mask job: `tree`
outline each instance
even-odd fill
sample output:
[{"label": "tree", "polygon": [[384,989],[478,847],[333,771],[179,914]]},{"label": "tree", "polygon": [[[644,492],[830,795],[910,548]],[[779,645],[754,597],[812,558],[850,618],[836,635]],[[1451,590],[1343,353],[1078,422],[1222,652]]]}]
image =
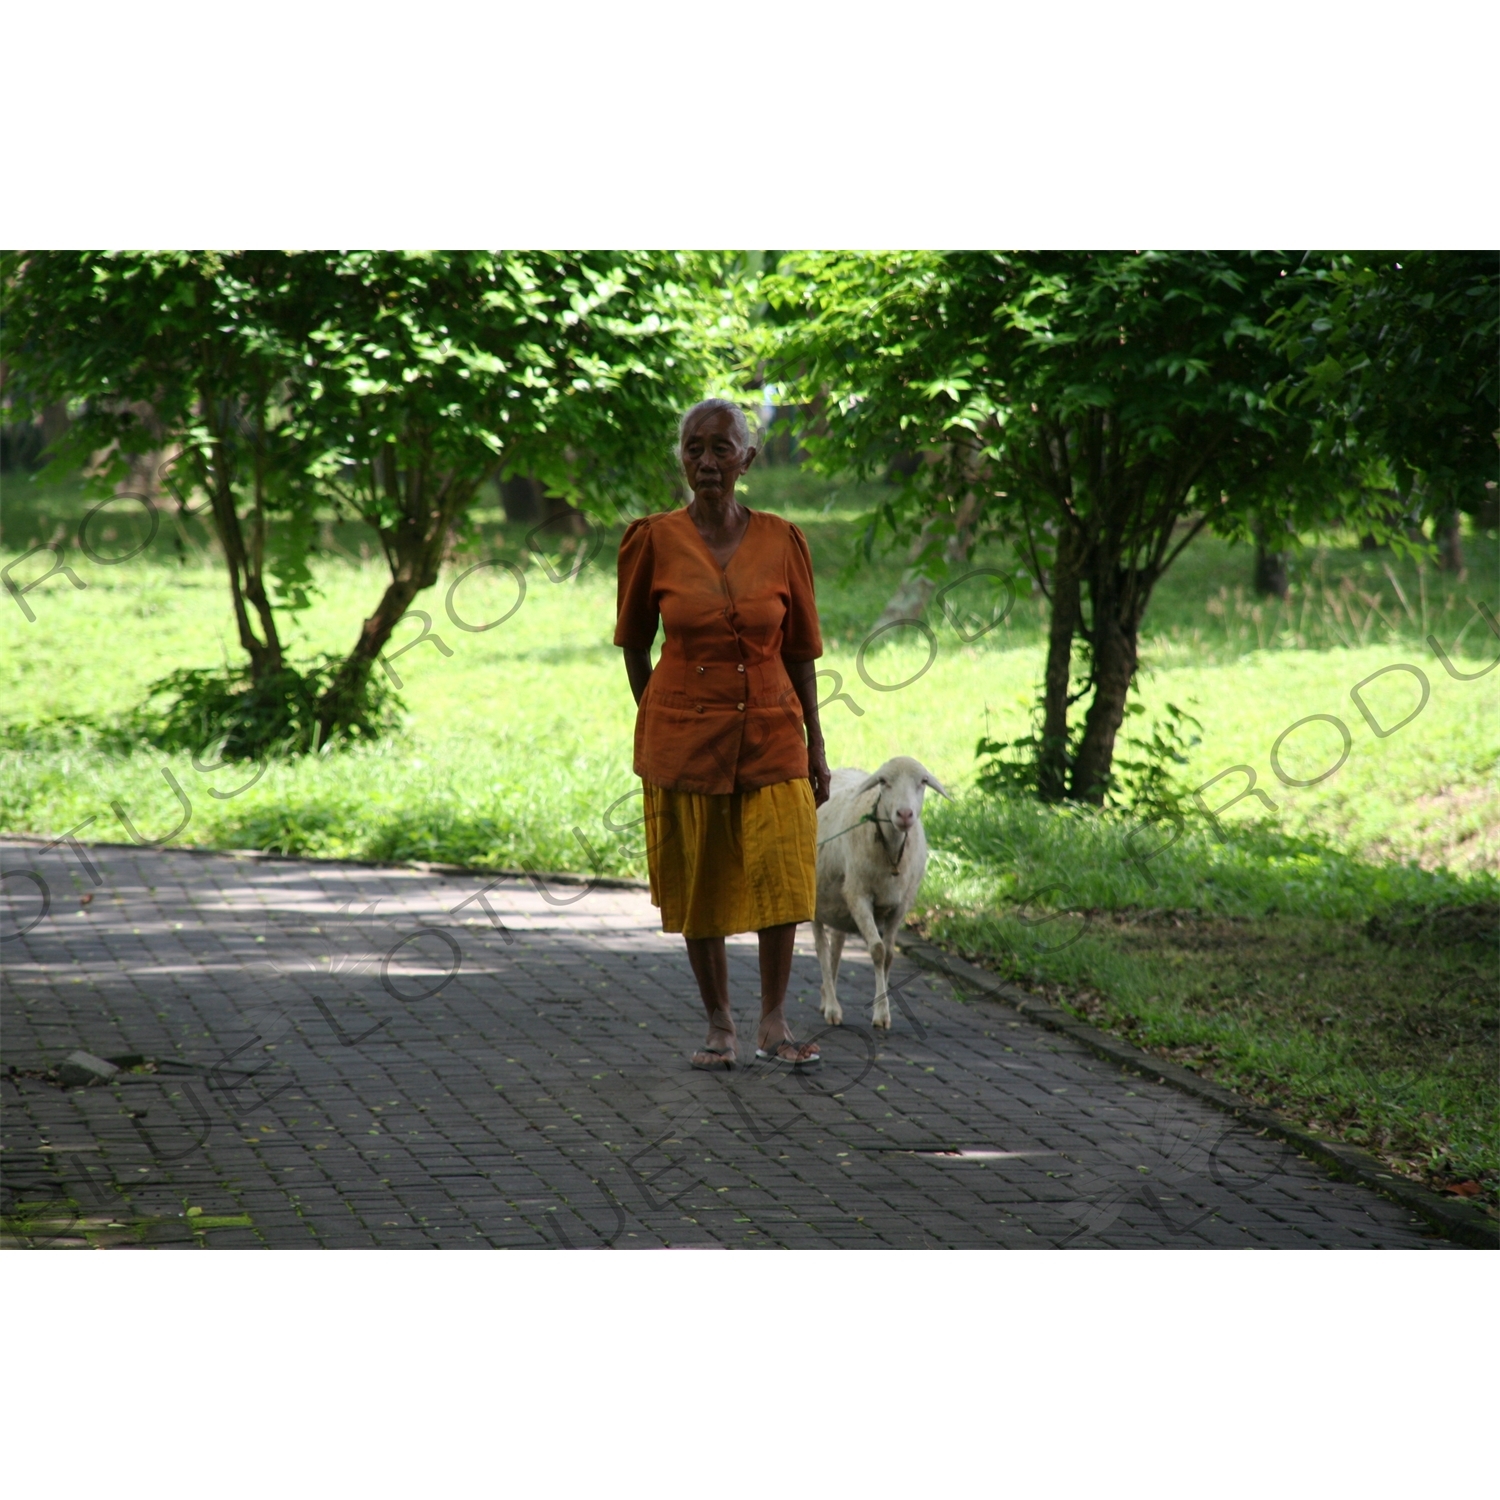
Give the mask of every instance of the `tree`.
[{"label": "tree", "polygon": [[1287,567],[1287,552],[1280,547],[1270,545],[1264,521],[1257,519],[1252,528],[1255,545],[1255,557],[1253,573],[1253,586],[1257,594],[1286,600],[1290,591]]},{"label": "tree", "polygon": [[1497,444],[1500,410],[1500,255],[1492,251],[1312,254],[1294,271],[1287,290],[1297,297],[1272,320],[1277,342],[1294,366],[1286,387],[1289,400],[1305,408],[1316,421],[1315,444],[1331,454],[1383,458],[1396,479],[1396,510],[1432,519],[1441,562],[1457,571],[1463,567],[1456,520],[1461,512],[1478,515],[1491,503],[1500,463]]},{"label": "tree", "polygon": [[[294,354],[279,345],[268,311],[285,289],[278,257],[259,254],[232,257],[186,252],[121,255],[44,252],[6,255],[1,263],[7,360],[21,376],[28,409],[64,401],[76,406],[73,422],[48,449],[55,465],[83,468],[92,463],[96,483],[104,487],[128,475],[133,458],[172,440],[182,446],[170,483],[180,500],[191,489],[208,494],[213,523],[224,555],[239,638],[257,681],[282,672],[284,663],[266,571],[272,515],[294,504],[297,464],[281,398]],[[301,559],[284,550],[271,564],[288,602],[295,602],[306,571]]]},{"label": "tree", "polygon": [[[7,355],[36,403],[66,397],[79,406],[61,461],[109,448],[102,482],[117,477],[133,452],[167,439],[181,445],[177,482],[209,494],[251,680],[263,685],[285,671],[275,613],[307,604],[312,523],[319,507],[331,504],[375,529],[391,579],[346,656],[320,691],[317,740],[357,725],[372,666],[417,595],[430,586],[482,483],[503,467],[530,475],[567,500],[611,513],[655,503],[669,493],[671,429],[677,410],[702,395],[738,314],[716,257],[602,252],[115,254],[11,253],[3,259]],[[144,401],[155,415],[149,434],[135,412]]]},{"label": "tree", "polygon": [[676,413],[703,394],[714,352],[703,334],[705,297],[713,296],[713,269],[686,257],[592,252],[572,255],[531,253],[403,254],[364,252],[320,258],[303,285],[305,363],[294,381],[292,406],[318,457],[319,474],[331,495],[377,531],[389,565],[391,580],[326,694],[319,712],[325,735],[343,722],[395,626],[419,592],[435,583],[445,547],[481,484],[501,466],[535,477],[548,491],[597,511],[651,504],[669,491],[668,458]]},{"label": "tree", "polygon": [[[805,400],[825,392],[824,432],[803,438],[816,461],[874,475],[895,446],[925,449],[929,456],[877,517],[898,537],[927,534],[926,567],[940,571],[943,547],[956,536],[966,557],[986,534],[1012,538],[1051,601],[1036,776],[1041,796],[1101,802],[1109,789],[1115,742],[1137,665],[1139,627],[1156,582],[1205,526],[1247,541],[1256,522],[1290,532],[1326,508],[1332,484],[1307,460],[1312,417],[1277,405],[1273,394],[1288,369],[1266,326],[1296,260],[1277,254],[900,252],[889,254],[825,253],[786,256],[762,288],[776,314],[765,352],[773,368]],[[1072,689],[1074,641],[1083,644],[1088,678]],[[1080,733],[1068,724],[1072,704],[1089,698]]]}]

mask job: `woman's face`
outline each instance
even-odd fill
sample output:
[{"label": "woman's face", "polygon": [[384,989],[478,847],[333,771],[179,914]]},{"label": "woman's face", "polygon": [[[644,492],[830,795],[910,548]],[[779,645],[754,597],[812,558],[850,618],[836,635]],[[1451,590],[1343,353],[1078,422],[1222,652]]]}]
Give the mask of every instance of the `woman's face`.
[{"label": "woman's face", "polygon": [[732,495],[737,478],[752,464],[756,449],[742,447],[731,412],[715,409],[696,420],[683,436],[681,458],[688,483],[694,497],[717,503]]}]

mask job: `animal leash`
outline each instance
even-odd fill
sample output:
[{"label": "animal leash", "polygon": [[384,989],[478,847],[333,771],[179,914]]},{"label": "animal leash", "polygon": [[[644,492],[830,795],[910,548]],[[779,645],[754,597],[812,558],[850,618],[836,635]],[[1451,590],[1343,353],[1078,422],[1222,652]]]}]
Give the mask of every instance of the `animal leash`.
[{"label": "animal leash", "polygon": [[[837,833],[819,841],[817,847],[820,848],[837,838],[845,835],[865,823],[885,824],[889,826],[895,826],[890,820],[878,818],[873,811],[861,817],[856,823]],[[905,830],[900,852],[891,865],[892,874],[898,872],[909,837],[909,830]]]}]

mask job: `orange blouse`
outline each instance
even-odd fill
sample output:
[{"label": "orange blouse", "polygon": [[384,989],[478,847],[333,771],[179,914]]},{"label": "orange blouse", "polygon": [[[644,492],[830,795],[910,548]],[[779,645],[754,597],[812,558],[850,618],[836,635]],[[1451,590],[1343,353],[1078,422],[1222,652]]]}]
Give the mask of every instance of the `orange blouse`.
[{"label": "orange blouse", "polygon": [[724,570],[718,566],[685,508],[637,519],[625,532],[619,551],[617,646],[649,651],[661,620],[666,629],[662,653],[638,708],[633,769],[647,782],[670,789],[710,794],[749,790],[809,775],[801,705],[782,662],[812,660],[822,655],[810,554],[799,528],[775,515],[753,510],[739,546]]}]

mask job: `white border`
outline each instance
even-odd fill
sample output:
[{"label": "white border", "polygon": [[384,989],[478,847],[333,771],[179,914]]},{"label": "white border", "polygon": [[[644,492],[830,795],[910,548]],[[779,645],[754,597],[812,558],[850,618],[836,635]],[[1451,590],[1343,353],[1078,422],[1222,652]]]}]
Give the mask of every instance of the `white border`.
[{"label": "white border", "polygon": [[1488,1255],[1438,1249],[1430,1252],[1012,1252],[511,1253],[33,1254],[8,1256],[4,1401],[10,1482],[102,1483],[122,1497],[155,1495],[175,1483],[229,1497],[496,1494],[703,1496],[1035,1494],[1047,1496],[1402,1497],[1489,1470],[1498,1282]]},{"label": "white border", "polygon": [[1382,0],[1274,0],[1252,7],[1172,0],[891,4],[807,0],[711,9],[683,0],[547,5],[431,0],[421,7],[283,0],[216,8],[181,0],[12,7],[5,20],[8,147],[0,243],[48,246],[902,246],[1479,247],[1500,242],[1500,202],[1493,190],[1493,59],[1500,54],[1500,8],[1472,0],[1434,0],[1416,9]]}]

